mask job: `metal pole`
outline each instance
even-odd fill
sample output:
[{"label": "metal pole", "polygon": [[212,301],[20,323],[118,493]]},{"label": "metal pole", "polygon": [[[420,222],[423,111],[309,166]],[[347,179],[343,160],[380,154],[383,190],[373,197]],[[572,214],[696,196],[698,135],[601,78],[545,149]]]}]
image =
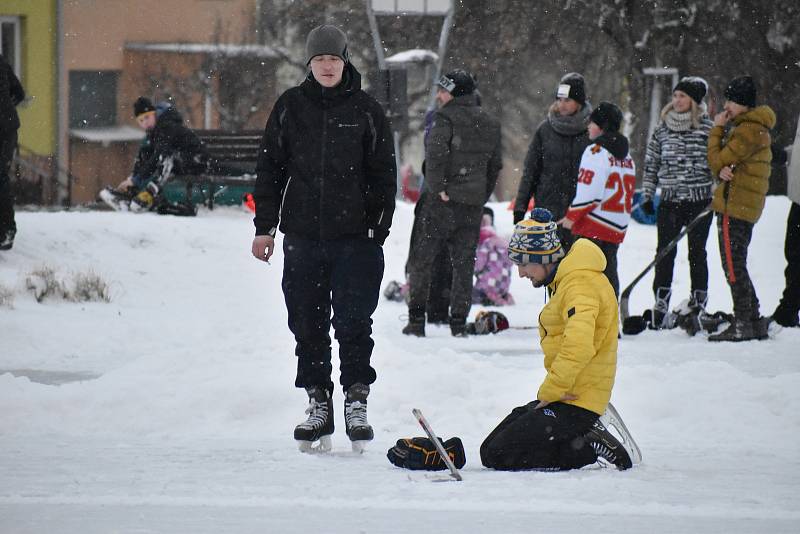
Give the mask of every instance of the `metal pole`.
[{"label": "metal pole", "polygon": [[376,17],[371,5],[371,0],[365,0],[366,8],[377,59],[380,70],[386,70],[386,62],[383,47],[381,41]]},{"label": "metal pole", "polygon": [[437,88],[436,84],[442,74],[443,63],[447,48],[447,44],[454,17],[454,6],[451,4],[442,26],[438,48],[438,58],[431,86],[428,103],[427,110],[435,109]]}]

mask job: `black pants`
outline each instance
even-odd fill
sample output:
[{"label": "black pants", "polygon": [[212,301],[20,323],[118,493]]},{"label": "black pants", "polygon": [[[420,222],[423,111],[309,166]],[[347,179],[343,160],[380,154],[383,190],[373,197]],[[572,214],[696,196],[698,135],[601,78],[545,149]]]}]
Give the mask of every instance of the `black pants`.
[{"label": "black pants", "polygon": [[451,320],[455,322],[465,322],[471,306],[475,256],[479,234],[483,206],[472,206],[451,202],[444,202],[435,196],[426,207],[422,232],[418,239],[409,270],[410,295],[409,304],[409,315],[412,319],[421,317],[424,313],[429,295],[434,263],[439,252],[443,248],[448,249],[452,264],[452,279],[450,295],[450,310]]},{"label": "black pants", "polygon": [[619,294],[619,282],[617,260],[617,255],[619,244],[612,243],[593,238],[586,238],[589,239],[599,247],[605,256],[607,263],[604,273],[611,284],[615,294],[618,298]]},{"label": "black pants", "polygon": [[481,462],[486,467],[501,470],[524,470],[528,469],[561,470],[576,469],[597,462],[597,454],[582,438],[599,417],[596,413],[573,405],[556,402],[540,409],[533,409],[539,401],[534,401],[526,405],[515,408],[491,433],[484,441],[480,448]]},{"label": "black pants", "polygon": [[295,386],[304,388],[314,386],[333,390],[331,356],[331,341],[329,333],[332,323],[340,349],[340,383],[345,389],[357,382],[368,384],[375,382],[376,374],[370,363],[374,343],[371,337],[372,315],[377,306],[384,267],[383,249],[372,240],[358,237],[321,241],[286,235],[283,242],[284,264],[282,286],[288,313],[288,325],[296,339],[297,371]]},{"label": "black pants", "polygon": [[0,240],[8,230],[16,230],[13,192],[11,187],[10,172],[14,153],[17,146],[17,130],[9,132],[0,133]]},{"label": "black pants", "polygon": [[[659,204],[657,220],[657,231],[658,235],[657,254],[708,206],[708,201],[690,202],[670,202],[666,201]],[[699,290],[708,291],[708,272],[706,245],[712,220],[712,214],[710,213],[687,234],[688,246],[688,256],[690,267],[691,291]],[[671,288],[673,277],[674,263],[677,253],[677,246],[656,264],[653,285],[654,295],[660,287]]]},{"label": "black pants", "polygon": [[[432,268],[428,298],[426,304],[426,312],[429,321],[447,321],[449,314],[450,292],[452,281],[452,264],[448,247],[442,244],[433,263]],[[408,279],[411,266],[414,262],[414,255],[419,249],[418,241],[424,232],[425,206],[430,202],[431,194],[423,190],[414,210],[414,220],[410,239],[409,254],[406,264],[405,271]]]},{"label": "black pants", "polygon": [[754,224],[740,219],[728,217],[728,240],[724,236],[725,217],[718,213],[717,222],[719,245],[723,270],[731,290],[735,318],[744,321],[754,321],[760,317],[759,302],[747,269],[747,254],[752,235]]},{"label": "black pants", "polygon": [[788,315],[797,316],[800,309],[800,204],[792,202],[788,217],[784,251],[787,262],[787,266],[785,270],[785,279],[786,285],[779,306]]}]

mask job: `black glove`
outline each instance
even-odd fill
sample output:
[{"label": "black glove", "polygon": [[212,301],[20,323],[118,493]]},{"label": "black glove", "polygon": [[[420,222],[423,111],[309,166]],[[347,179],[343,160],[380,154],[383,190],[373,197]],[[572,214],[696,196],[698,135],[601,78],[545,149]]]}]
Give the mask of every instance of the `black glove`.
[{"label": "black glove", "polygon": [[640,205],[642,212],[649,216],[655,215],[655,207],[652,199],[650,198],[645,199]]},{"label": "black glove", "polygon": [[[435,471],[447,469],[447,466],[431,440],[424,437],[399,439],[396,445],[388,450],[387,457],[392,464],[406,469]],[[446,452],[457,468],[462,468],[466,462],[465,452],[461,441],[457,436],[444,441],[438,438]]]},{"label": "black glove", "polygon": [[524,219],[525,217],[526,212],[524,211],[514,211],[513,214],[513,222],[515,225],[520,221]]}]

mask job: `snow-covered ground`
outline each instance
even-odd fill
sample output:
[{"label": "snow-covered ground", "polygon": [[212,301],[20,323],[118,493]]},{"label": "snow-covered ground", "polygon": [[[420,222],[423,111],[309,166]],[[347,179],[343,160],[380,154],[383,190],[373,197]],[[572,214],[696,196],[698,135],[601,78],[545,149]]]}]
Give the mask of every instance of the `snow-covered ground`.
[{"label": "snow-covered ground", "polygon": [[[365,455],[353,456],[343,431],[341,390],[335,393],[337,430],[331,455],[301,455],[296,449],[291,430],[304,416],[306,393],[293,387],[295,359],[280,288],[281,253],[267,266],[250,257],[252,226],[247,212],[222,208],[193,218],[89,212],[18,213],[19,232],[14,250],[0,254],[0,288],[14,293],[13,308],[0,307],[0,533],[212,532],[476,532],[798,532],[797,492],[800,488],[800,373],[800,329],[785,329],[764,343],[715,344],[677,332],[648,332],[621,341],[614,401],[643,450],[644,463],[628,472],[593,468],[563,473],[501,473],[482,468],[478,453],[480,442],[511,408],[533,399],[543,375],[542,356],[534,330],[510,330],[495,336],[453,339],[446,328],[429,327],[427,339],[409,339],[400,333],[405,306],[382,300],[375,315],[375,364],[379,377],[372,390],[369,416],[377,435]],[[399,437],[423,435],[410,412],[419,406],[442,437],[461,436],[468,452],[463,482],[439,482],[443,475],[400,470],[386,461],[386,451]],[[788,200],[770,197],[750,250],[750,267],[765,315],[772,312],[783,287],[783,243]],[[93,271],[110,285],[111,303],[38,302],[24,290],[26,274],[45,265],[62,277]],[[623,286],[652,258],[656,229],[633,224],[619,254]],[[412,206],[400,205],[386,249],[385,281],[401,278],[411,222]],[[534,325],[545,294],[517,278],[511,288],[518,305],[503,310],[516,326]],[[711,309],[730,309],[730,295],[722,276],[716,238],[710,237]],[[676,266],[674,303],[688,296],[688,269],[684,244]],[[637,312],[650,305],[649,276],[634,293],[630,308]],[[498,228],[509,233],[512,214],[497,204]]]}]

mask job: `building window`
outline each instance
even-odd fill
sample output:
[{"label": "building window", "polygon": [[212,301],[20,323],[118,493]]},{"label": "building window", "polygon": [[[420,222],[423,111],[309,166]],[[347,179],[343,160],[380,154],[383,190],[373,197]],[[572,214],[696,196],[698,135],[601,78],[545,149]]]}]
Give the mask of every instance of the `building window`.
[{"label": "building window", "polygon": [[115,126],[116,122],[117,90],[119,71],[79,71],[71,70],[69,74],[69,128],[89,128]]},{"label": "building window", "polygon": [[0,53],[12,67],[17,77],[22,78],[21,71],[21,55],[20,44],[21,40],[20,23],[19,17],[0,17]]}]

